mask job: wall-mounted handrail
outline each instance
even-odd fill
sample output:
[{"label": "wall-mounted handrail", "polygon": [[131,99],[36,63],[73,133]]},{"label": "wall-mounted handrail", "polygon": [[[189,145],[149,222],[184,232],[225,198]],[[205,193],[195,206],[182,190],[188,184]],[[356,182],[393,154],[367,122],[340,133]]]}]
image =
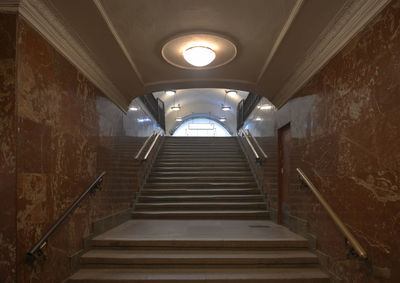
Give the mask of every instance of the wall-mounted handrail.
[{"label": "wall-mounted handrail", "polygon": [[139,159],[142,152],[145,148],[151,139],[155,134],[155,131],[153,131],[151,135],[147,137],[147,138],[142,146],[138,152],[135,157],[135,159]]},{"label": "wall-mounted handrail", "polygon": [[268,156],[261,147],[258,142],[255,138],[248,129],[247,131],[249,137],[250,136],[251,138],[254,142],[261,153],[265,159],[269,157]]},{"label": "wall-mounted handrail", "polygon": [[102,172],[90,186],[87,190],[84,191],[64,213],[57,221],[48,231],[33,247],[26,255],[25,262],[30,265],[33,265],[37,258],[43,257],[43,250],[47,245],[48,239],[61,224],[67,217],[80,203],[89,193],[94,192],[95,189],[98,188],[101,183],[106,172]]},{"label": "wall-mounted handrail", "polygon": [[157,134],[149,148],[143,159],[144,161],[147,160],[148,157],[157,141],[162,132],[160,129]]},{"label": "wall-mounted handrail", "polygon": [[326,209],[328,213],[344,235],[348,242],[358,255],[361,259],[367,259],[367,252],[363,249],[361,245],[340,219],[323,197],[317,189],[310,180],[300,168],[296,168],[297,171],[300,177],[307,185],[317,198],[325,209]]},{"label": "wall-mounted handrail", "polygon": [[260,160],[260,158],[257,152],[254,147],[245,131],[242,129],[239,131],[242,133],[246,140],[253,153],[255,156],[256,160]]}]

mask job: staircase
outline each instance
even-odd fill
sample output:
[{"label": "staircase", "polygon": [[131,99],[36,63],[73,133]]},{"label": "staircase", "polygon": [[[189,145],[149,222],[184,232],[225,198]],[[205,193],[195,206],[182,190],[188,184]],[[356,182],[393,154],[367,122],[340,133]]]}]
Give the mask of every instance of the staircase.
[{"label": "staircase", "polygon": [[81,269],[69,278],[66,282],[329,282],[328,276],[320,270],[316,256],[307,249],[307,240],[268,220],[269,214],[262,195],[259,190],[236,138],[182,138],[166,137],[162,148],[144,187],[137,198],[131,220],[91,240],[91,249],[81,257]]},{"label": "staircase", "polygon": [[133,214],[133,218],[151,219],[268,219],[268,214],[263,197],[260,193],[240,147],[235,138],[177,138],[167,137],[145,186],[139,197]]}]

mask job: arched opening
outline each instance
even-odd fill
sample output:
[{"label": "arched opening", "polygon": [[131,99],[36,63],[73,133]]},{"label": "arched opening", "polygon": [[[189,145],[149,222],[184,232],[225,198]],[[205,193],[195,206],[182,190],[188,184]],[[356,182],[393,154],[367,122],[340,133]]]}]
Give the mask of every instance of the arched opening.
[{"label": "arched opening", "polygon": [[227,137],[232,135],[218,120],[205,117],[192,117],[183,121],[175,128],[171,131],[171,135],[176,136],[198,136]]}]

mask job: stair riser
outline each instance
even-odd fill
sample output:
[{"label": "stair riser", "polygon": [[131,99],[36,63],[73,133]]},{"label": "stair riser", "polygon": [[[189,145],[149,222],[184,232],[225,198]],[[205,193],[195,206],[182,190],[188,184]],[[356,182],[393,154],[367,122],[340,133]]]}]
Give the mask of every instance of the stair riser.
[{"label": "stair riser", "polygon": [[[117,265],[124,265],[124,267],[147,267],[143,265],[152,265],[152,267],[161,267],[182,268],[189,267],[193,268],[196,264],[198,268],[209,268],[213,265],[218,265],[221,267],[231,267],[231,265],[239,265],[242,269],[244,265],[260,265],[261,268],[264,265],[279,267],[292,266],[315,266],[319,261],[315,258],[264,258],[250,258],[246,259],[240,258],[215,258],[211,257],[207,258],[154,258],[144,257],[142,258],[129,259],[121,258],[99,258],[81,259],[81,264],[83,264],[87,267],[121,267]],[[154,266],[156,265],[163,265],[161,266]]]},{"label": "stair riser", "polygon": [[225,191],[221,190],[217,190],[213,192],[211,191],[200,191],[202,190],[196,191],[175,190],[171,190],[167,191],[166,189],[164,190],[151,191],[151,190],[146,189],[141,191],[141,196],[157,196],[161,197],[165,196],[165,197],[177,195],[183,196],[202,195],[210,195],[214,194],[219,195],[242,195],[253,194],[257,194],[261,193],[257,190],[242,190],[244,191],[236,190],[229,190]]},{"label": "stair riser", "polygon": [[138,202],[148,202],[146,203],[153,202],[208,202],[230,202],[228,201],[235,202],[241,202],[239,201],[246,202],[252,201],[255,202],[262,202],[264,198],[260,195],[258,196],[250,196],[252,197],[247,196],[231,197],[228,196],[214,197],[211,196],[203,197],[200,196],[195,198],[193,196],[185,197],[186,196],[178,197],[155,197],[139,196],[138,198]]},{"label": "stair riser", "polygon": [[206,211],[220,210],[218,211],[227,210],[255,210],[266,209],[264,204],[243,205],[237,206],[239,205],[221,205],[217,203],[213,206],[207,205],[180,205],[182,206],[177,205],[173,206],[171,205],[165,206],[161,205],[157,206],[148,206],[141,204],[137,204],[135,207],[135,211],[176,211],[183,210],[188,211],[193,210],[197,211],[202,210]]},{"label": "stair riser", "polygon": [[183,188],[209,188],[207,189],[216,188],[222,189],[231,188],[241,188],[245,189],[252,188],[257,188],[256,184],[254,182],[244,183],[220,183],[215,182],[211,183],[206,183],[202,184],[200,183],[196,184],[188,183],[148,183],[143,186],[146,188],[153,188],[160,189],[164,188],[173,189],[178,187]]},{"label": "stair riser", "polygon": [[185,214],[176,214],[172,212],[168,214],[166,213],[155,214],[150,214],[135,212],[131,215],[135,219],[183,219],[187,220],[194,219],[214,219],[228,220],[226,219],[235,220],[250,220],[269,219],[269,213],[247,214],[220,214],[216,215],[205,212],[204,214],[200,214],[194,215],[189,213]]}]

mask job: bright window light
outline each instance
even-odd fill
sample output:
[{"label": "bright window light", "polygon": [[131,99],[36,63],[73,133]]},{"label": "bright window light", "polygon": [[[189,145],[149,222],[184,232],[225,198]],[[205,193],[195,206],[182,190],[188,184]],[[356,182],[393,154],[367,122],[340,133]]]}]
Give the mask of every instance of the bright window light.
[{"label": "bright window light", "polygon": [[229,132],[218,122],[207,118],[194,118],[184,122],[177,128],[173,134],[173,136],[231,136]]},{"label": "bright window light", "polygon": [[216,55],[214,51],[211,48],[203,46],[194,46],[184,50],[183,55],[185,60],[190,64],[197,67],[203,67],[208,65],[215,59]]}]

